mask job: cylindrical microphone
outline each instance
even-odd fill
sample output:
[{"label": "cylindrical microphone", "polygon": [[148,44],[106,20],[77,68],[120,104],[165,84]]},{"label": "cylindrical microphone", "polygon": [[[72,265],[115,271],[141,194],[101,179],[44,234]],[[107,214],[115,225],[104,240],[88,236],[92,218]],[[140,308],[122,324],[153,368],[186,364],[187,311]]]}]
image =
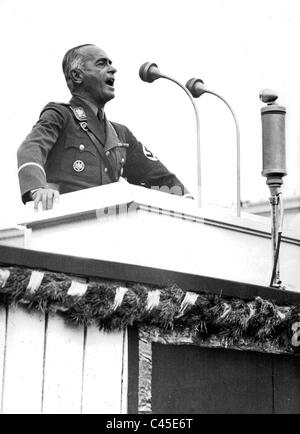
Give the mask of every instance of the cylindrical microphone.
[{"label": "cylindrical microphone", "polygon": [[270,190],[271,194],[270,200],[271,208],[272,236],[273,258],[273,267],[270,285],[279,288],[283,289],[282,283],[280,277],[279,262],[278,264],[284,213],[281,188],[283,183],[282,178],[287,175],[286,164],[285,122],[286,112],[286,108],[275,103],[279,95],[274,91],[269,89],[265,89],[260,92],[260,100],[268,104],[261,109],[262,131],[262,140],[263,166],[262,175],[268,178],[266,182]]},{"label": "cylindrical microphone", "polygon": [[143,64],[142,64],[139,70],[139,75],[141,79],[142,80],[146,82],[151,83],[157,79],[163,77],[163,76],[160,72],[156,64],[152,62],[147,62]]},{"label": "cylindrical microphone", "polygon": [[203,94],[207,92],[204,83],[201,79],[197,78],[192,78],[188,80],[186,84],[186,87],[190,92],[194,98],[198,98],[199,97]]},{"label": "cylindrical microphone", "polygon": [[267,102],[267,105],[261,109],[263,154],[263,166],[262,175],[267,177],[267,183],[273,196],[277,194],[283,182],[281,178],[287,175],[286,164],[286,150],[285,127],[286,108],[279,105],[275,102],[278,97],[275,91],[265,90],[261,91],[260,98],[263,102]]}]

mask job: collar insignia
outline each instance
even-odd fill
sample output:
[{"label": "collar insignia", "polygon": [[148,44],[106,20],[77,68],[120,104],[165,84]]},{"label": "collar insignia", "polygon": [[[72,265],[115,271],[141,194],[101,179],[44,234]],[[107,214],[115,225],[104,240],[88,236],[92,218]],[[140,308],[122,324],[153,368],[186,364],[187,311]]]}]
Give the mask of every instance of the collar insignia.
[{"label": "collar insignia", "polygon": [[76,118],[80,121],[86,121],[87,119],[86,114],[83,108],[81,107],[76,107],[72,108],[74,114]]}]

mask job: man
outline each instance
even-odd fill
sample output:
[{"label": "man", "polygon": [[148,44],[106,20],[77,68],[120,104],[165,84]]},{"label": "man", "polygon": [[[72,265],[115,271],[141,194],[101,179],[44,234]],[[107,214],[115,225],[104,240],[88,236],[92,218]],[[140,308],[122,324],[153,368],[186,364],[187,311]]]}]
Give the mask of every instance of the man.
[{"label": "man", "polygon": [[18,150],[18,170],[21,193],[23,202],[34,200],[35,211],[42,204],[44,210],[53,208],[53,202],[58,200],[59,194],[65,193],[118,181],[120,177],[124,177],[131,183],[151,188],[169,188],[173,193],[183,195],[185,189],[181,182],[148,150],[136,139],[127,127],[107,120],[104,111],[105,104],[114,98],[115,69],[106,53],[95,45],[87,44],[70,49],[65,55],[63,61],[63,70],[72,98],[69,104],[50,103],[44,107],[38,121]]}]

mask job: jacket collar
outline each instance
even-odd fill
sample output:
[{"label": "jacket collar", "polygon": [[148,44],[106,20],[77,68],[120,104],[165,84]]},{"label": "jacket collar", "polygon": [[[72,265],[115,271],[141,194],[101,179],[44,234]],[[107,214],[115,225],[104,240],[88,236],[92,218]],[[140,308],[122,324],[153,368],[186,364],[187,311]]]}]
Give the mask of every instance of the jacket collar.
[{"label": "jacket collar", "polygon": [[104,146],[106,141],[105,134],[105,126],[104,124],[102,129],[98,117],[97,119],[97,114],[98,113],[93,110],[93,105],[95,108],[95,106],[86,100],[81,98],[78,96],[73,96],[71,100],[70,101],[70,105],[73,107],[81,107],[84,111],[86,115],[87,119],[88,126],[89,128],[92,132]]},{"label": "jacket collar", "polygon": [[[78,96],[76,97],[80,100],[93,111],[94,115],[99,119],[100,117],[103,121],[105,116],[104,109],[99,108],[92,102],[87,99],[80,96]],[[100,112],[101,114],[98,118],[98,114]]]},{"label": "jacket collar", "polygon": [[[99,120],[97,116],[98,108],[94,104],[89,101],[78,96],[73,96],[69,104],[73,107],[79,107],[83,108],[87,118],[88,127],[92,132],[104,146],[104,150],[107,151],[119,145],[119,139],[117,134],[110,122],[106,118],[106,117],[103,111],[103,129],[101,128]],[[106,131],[106,136],[104,135]]]}]

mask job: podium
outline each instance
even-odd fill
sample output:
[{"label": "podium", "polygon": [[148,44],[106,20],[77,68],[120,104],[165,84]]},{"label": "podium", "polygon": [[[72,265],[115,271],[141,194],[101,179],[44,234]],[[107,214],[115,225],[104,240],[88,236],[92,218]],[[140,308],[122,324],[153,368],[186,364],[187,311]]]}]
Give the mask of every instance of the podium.
[{"label": "podium", "polygon": [[[53,210],[34,212],[32,203],[27,204],[19,218],[18,224],[24,229],[24,249],[0,246],[1,264],[67,274],[82,284],[103,279],[120,282],[120,286],[129,287],[132,282],[156,286],[175,283],[187,292],[196,291],[250,300],[257,296],[285,303],[300,303],[300,296],[295,292],[300,290],[300,240],[286,229],[282,242],[281,273],[283,282],[290,291],[278,291],[268,288],[272,264],[269,219],[248,214],[237,217],[228,210],[213,208],[198,209],[195,201],[157,191],[131,185],[125,181],[62,195]],[[223,396],[226,391],[220,388],[223,377],[214,384],[205,384],[209,379],[222,374],[220,363],[226,367],[225,372],[232,376],[229,385],[236,387],[236,401],[233,407],[243,400],[233,379],[235,370],[240,375],[253,375],[256,379],[250,382],[248,377],[240,380],[253,385],[240,411],[260,409],[272,412],[270,384],[274,375],[293,390],[293,378],[286,378],[296,366],[273,373],[276,363],[269,358],[262,359],[258,354],[236,356],[235,352],[225,349],[216,354],[212,348],[191,349],[189,337],[181,336],[183,346],[178,344],[176,334],[166,337],[155,330],[138,331],[125,328],[108,333],[99,330],[94,326],[70,326],[58,315],[30,312],[12,305],[6,308],[0,306],[0,392],[2,413],[117,413],[158,411],[166,402],[165,413],[176,408],[180,414],[182,402],[189,403],[181,412],[205,411],[207,403],[213,408],[225,409],[227,400],[218,404],[199,399],[199,409],[187,398],[182,401],[180,389],[173,392],[173,378],[186,378],[187,389],[194,397],[195,385],[187,373],[197,373],[197,394],[209,387],[215,390],[212,401]],[[263,378],[257,377],[258,366],[263,366]],[[287,392],[280,389],[284,402],[292,403],[286,397]],[[175,398],[168,403],[167,394],[171,390]],[[9,235],[6,231],[3,244],[9,244]],[[261,401],[251,399],[258,390]],[[145,402],[144,391],[154,402]],[[185,366],[185,371],[178,376],[175,372]],[[175,347],[180,348],[181,354],[172,352]],[[150,390],[153,367],[153,391]],[[300,395],[293,402],[298,406]],[[12,246],[16,245],[12,234]],[[186,354],[186,344],[190,348]]]},{"label": "podium", "polygon": [[[235,216],[233,212],[225,209],[198,209],[195,201],[177,196],[128,184],[124,181],[100,187],[93,188],[63,195],[52,211],[33,212],[33,203],[28,204],[25,215],[21,217],[19,223],[27,228],[25,247],[36,250],[73,255],[123,263],[179,271],[260,285],[268,285],[272,268],[272,248],[270,238],[270,222],[268,218],[245,214],[240,218]],[[285,230],[281,253],[281,277],[287,289],[296,290],[300,288],[300,240]]]}]

